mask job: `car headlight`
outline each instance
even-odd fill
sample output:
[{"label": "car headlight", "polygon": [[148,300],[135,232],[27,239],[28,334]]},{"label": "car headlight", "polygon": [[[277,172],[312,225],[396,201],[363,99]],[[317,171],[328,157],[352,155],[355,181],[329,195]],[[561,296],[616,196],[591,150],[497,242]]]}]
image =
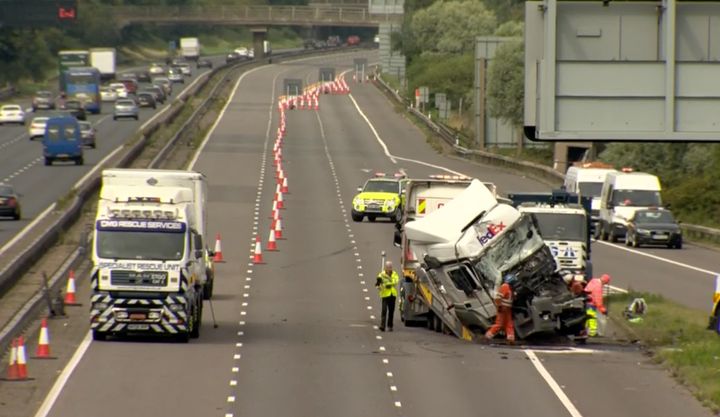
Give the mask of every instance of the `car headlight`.
[{"label": "car headlight", "polygon": [[646,229],[643,229],[639,228],[638,230],[637,228],[637,233],[640,234],[650,234],[650,231]]},{"label": "car headlight", "polygon": [[385,203],[388,208],[389,209],[391,210],[395,208],[396,202],[393,200],[389,200]]}]

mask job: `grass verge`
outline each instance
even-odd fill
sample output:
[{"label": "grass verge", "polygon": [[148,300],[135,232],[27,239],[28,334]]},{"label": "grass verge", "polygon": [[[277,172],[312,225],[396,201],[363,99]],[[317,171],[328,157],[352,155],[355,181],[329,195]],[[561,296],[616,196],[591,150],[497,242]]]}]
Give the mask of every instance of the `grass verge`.
[{"label": "grass verge", "polygon": [[[632,292],[624,295],[613,295],[609,298],[611,318],[622,326],[642,344],[654,361],[667,368],[680,383],[688,387],[695,396],[706,406],[716,412],[720,410],[720,342],[718,334],[707,329],[709,312],[688,308],[654,294]],[[648,306],[648,312],[641,323],[630,323],[623,318],[623,310],[636,297],[644,298]],[[708,293],[709,301],[712,295]]]}]

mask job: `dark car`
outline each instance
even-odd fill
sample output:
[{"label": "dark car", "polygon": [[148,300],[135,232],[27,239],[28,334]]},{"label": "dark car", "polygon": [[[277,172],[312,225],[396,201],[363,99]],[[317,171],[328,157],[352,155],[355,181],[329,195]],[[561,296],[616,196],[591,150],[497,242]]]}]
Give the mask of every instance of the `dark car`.
[{"label": "dark car", "polygon": [[144,91],[153,93],[153,94],[157,103],[163,104],[166,100],[167,97],[165,93],[165,90],[160,86],[153,85],[148,87],[144,89]]},{"label": "dark car", "polygon": [[79,124],[81,133],[82,141],[83,146],[88,146],[92,148],[96,148],[96,131],[90,122],[84,121],[80,121]]},{"label": "dark car", "polygon": [[626,237],[625,241],[627,246],[639,247],[642,245],[662,245],[671,248],[682,249],[682,230],[670,211],[663,208],[648,208],[637,210],[628,221]]},{"label": "dark car", "polygon": [[137,93],[136,98],[139,107],[149,107],[155,109],[157,105],[155,98],[155,94],[152,92],[143,90]]},{"label": "dark car", "polygon": [[42,90],[44,91],[39,91],[34,95],[32,103],[32,107],[33,111],[37,111],[39,109],[55,109],[55,98],[53,92]]},{"label": "dark car", "polygon": [[66,100],[62,106],[62,110],[79,120],[87,120],[87,116],[85,108],[82,102],[75,100]]},{"label": "dark car", "polygon": [[146,70],[140,70],[136,72],[137,76],[137,80],[140,82],[150,82],[151,78],[150,73]]},{"label": "dark car", "polygon": [[234,62],[239,60],[241,59],[241,55],[235,52],[230,52],[226,57],[226,63]]},{"label": "dark car", "polygon": [[210,60],[205,58],[206,59],[199,59],[196,64],[197,68],[207,67],[208,68],[213,68],[212,60],[211,62]]},{"label": "dark car", "polygon": [[19,220],[21,217],[21,209],[19,200],[19,196],[11,185],[0,183],[0,216],[5,217],[11,217],[15,220]]}]

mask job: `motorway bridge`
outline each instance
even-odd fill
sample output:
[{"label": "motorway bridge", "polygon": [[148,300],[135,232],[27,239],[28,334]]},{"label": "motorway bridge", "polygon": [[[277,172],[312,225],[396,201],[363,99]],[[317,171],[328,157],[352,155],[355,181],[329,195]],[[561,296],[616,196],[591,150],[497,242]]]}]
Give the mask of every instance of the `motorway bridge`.
[{"label": "motorway bridge", "polygon": [[[319,109],[290,111],[282,153],[289,186],[282,215],[284,229],[278,252],[264,252],[265,265],[254,265],[249,258],[256,234],[267,240],[274,189],[272,149],[278,117],[275,104],[285,77],[316,81],[319,67],[335,67],[338,73],[350,69],[358,56],[376,62],[378,53],[365,51],[302,59],[252,70],[242,76],[192,166],[209,177],[209,230],[222,232],[225,263],[217,265],[214,307],[218,328],[214,330],[207,303],[200,338],[186,345],[144,340],[92,342],[88,336],[88,308],[70,309],[68,319],[52,321],[50,329],[56,361],[31,361],[30,371],[35,380],[21,383],[0,382],[0,415],[18,417],[130,416],[303,416],[324,417],[411,416],[415,417],[452,416],[617,417],[708,417],[712,414],[632,345],[590,343],[585,349],[502,348],[475,345],[423,329],[396,325],[393,334],[376,330],[379,301],[373,285],[383,249],[395,260],[400,253],[392,245],[393,223],[353,223],[349,211],[354,192],[375,170],[392,173],[403,168],[412,178],[453,171],[496,183],[501,192],[548,190],[549,186],[519,173],[439,155],[426,142],[424,133],[409,123],[374,85],[350,83],[350,95],[322,95]],[[696,308],[707,308],[717,252],[688,244],[684,250],[631,249],[598,241],[592,246],[596,272],[610,272],[617,286],[657,292]],[[25,193],[33,193],[28,214],[35,217],[54,190],[66,187],[83,175],[82,167],[45,167],[32,161],[38,144],[30,143],[20,130],[4,127],[0,132],[4,160],[0,177],[11,175]],[[139,126],[133,122],[117,122],[93,115],[103,134],[98,138],[116,144]],[[87,300],[90,285],[86,276],[79,280],[79,299]],[[99,148],[98,160],[113,146]]]},{"label": "motorway bridge", "polygon": [[116,22],[121,26],[137,23],[168,24],[189,23],[196,24],[219,25],[269,26],[337,26],[360,27],[376,27],[384,23],[401,23],[403,15],[395,13],[375,13],[367,7],[355,5],[321,5],[297,6],[230,5],[216,6],[112,6],[112,14]]}]

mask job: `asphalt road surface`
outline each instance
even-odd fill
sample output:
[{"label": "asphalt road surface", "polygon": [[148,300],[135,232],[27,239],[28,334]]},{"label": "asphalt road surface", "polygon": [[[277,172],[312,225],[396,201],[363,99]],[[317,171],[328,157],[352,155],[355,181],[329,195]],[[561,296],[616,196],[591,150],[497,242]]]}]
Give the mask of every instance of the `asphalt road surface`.
[{"label": "asphalt road surface", "polygon": [[[18,221],[0,218],[0,247],[12,238],[50,205],[64,195],[100,161],[128,139],[150,118],[165,107],[196,79],[198,75],[209,70],[205,68],[196,69],[193,65],[193,77],[186,77],[185,82],[173,84],[173,93],[163,105],[158,105],[157,109],[141,108],[139,120],[121,119],[114,121],[112,117],[113,103],[103,103],[101,115],[88,115],[88,119],[97,129],[97,149],[85,148],[84,153],[84,166],[77,166],[70,162],[59,162],[49,166],[44,165],[41,139],[30,140],[27,129],[33,117],[51,113],[50,111],[40,110],[36,113],[28,112],[26,126],[14,125],[0,125],[0,183],[11,183],[21,195],[22,219]],[[30,103],[20,103],[29,108]],[[217,58],[215,64],[220,64],[221,60]],[[140,89],[147,84],[141,83]]]},{"label": "asphalt road surface", "polygon": [[[372,172],[404,169],[412,178],[443,172],[441,167],[496,183],[502,192],[547,189],[546,185],[524,176],[437,155],[425,142],[423,134],[398,115],[373,85],[350,83],[351,95],[322,95],[319,111],[295,110],[288,113],[287,135],[283,142],[283,164],[289,187],[282,216],[283,236],[275,252],[264,251],[264,264],[254,266],[249,255],[257,234],[266,249],[275,184],[272,148],[279,119],[275,101],[285,77],[316,81],[319,67],[334,66],[338,72],[350,68],[355,57],[364,56],[376,61],[374,53],[364,52],[310,59],[253,70],[244,75],[193,169],[206,173],[210,184],[210,231],[222,233],[225,263],[217,265],[214,311],[219,327],[214,330],[206,301],[202,336],[188,345],[146,340],[130,340],[84,343],[87,348],[46,415],[55,417],[102,416],[329,416],[531,416],[540,417],[711,416],[687,392],[632,347],[589,344],[586,349],[509,348],[471,344],[419,328],[405,328],[396,314],[394,333],[377,331],[379,303],[373,284],[381,263],[380,251],[386,251],[392,261],[400,258],[392,243],[393,224],[385,221],[354,223],[350,218],[351,198]],[[703,281],[703,273],[607,245],[594,245],[597,271],[610,271],[618,285],[636,285],[667,292],[689,280]],[[707,267],[712,253],[690,245],[681,251],[639,251]]]}]

